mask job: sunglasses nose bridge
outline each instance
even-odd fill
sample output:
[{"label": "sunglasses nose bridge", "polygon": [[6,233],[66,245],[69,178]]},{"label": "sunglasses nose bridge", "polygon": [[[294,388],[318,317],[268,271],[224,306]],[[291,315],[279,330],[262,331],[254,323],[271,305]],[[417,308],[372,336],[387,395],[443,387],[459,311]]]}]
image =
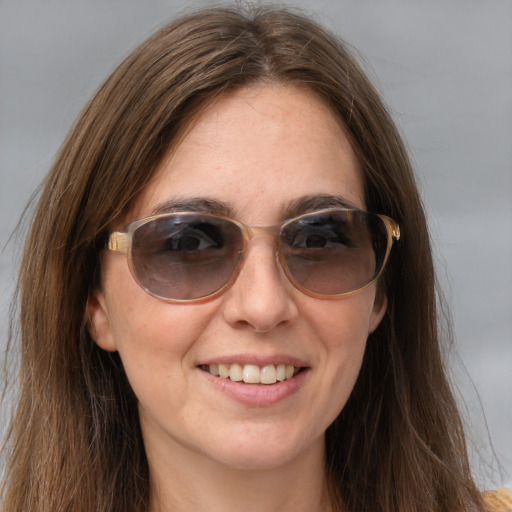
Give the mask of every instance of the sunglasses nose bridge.
[{"label": "sunglasses nose bridge", "polygon": [[249,240],[265,236],[274,236],[279,233],[279,226],[245,226],[248,232],[248,236]]},{"label": "sunglasses nose bridge", "polygon": [[262,238],[270,238],[275,252],[275,256],[276,260],[280,263],[278,238],[280,231],[281,226],[245,226],[245,231],[244,238],[245,236],[246,247],[253,239]]}]

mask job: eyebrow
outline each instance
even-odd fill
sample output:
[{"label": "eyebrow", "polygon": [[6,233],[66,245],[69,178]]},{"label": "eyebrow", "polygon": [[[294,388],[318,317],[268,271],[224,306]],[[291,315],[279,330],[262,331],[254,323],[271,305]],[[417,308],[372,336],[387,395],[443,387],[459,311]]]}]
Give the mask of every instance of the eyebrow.
[{"label": "eyebrow", "polygon": [[283,211],[284,218],[292,218],[299,215],[323,209],[332,208],[355,209],[360,209],[341,195],[321,194],[309,195],[300,197],[289,202]]},{"label": "eyebrow", "polygon": [[[171,198],[163,202],[156,205],[152,210],[151,215],[156,215],[175,212],[194,212],[208,214],[213,214],[228,217],[233,217],[233,209],[226,203],[212,198],[204,197],[193,197],[191,198]],[[281,210],[282,219],[288,219],[306,213],[328,208],[360,209],[341,195],[321,194],[315,195],[307,195],[292,200],[285,205]]]},{"label": "eyebrow", "polygon": [[152,215],[156,215],[180,211],[193,212],[209,214],[214,214],[229,217],[232,213],[231,208],[225,203],[212,198],[202,197],[194,197],[190,198],[172,198],[155,206],[152,211]]}]

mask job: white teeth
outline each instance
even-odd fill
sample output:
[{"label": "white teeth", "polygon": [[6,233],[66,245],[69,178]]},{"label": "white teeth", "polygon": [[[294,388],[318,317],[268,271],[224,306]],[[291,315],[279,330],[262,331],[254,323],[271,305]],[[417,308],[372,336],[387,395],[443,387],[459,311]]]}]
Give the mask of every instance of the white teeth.
[{"label": "white teeth", "polygon": [[248,364],[244,366],[243,371],[243,381],[246,383],[259,383],[260,381],[260,369],[257,365]]},{"label": "white teeth", "polygon": [[272,384],[289,379],[298,373],[299,369],[291,365],[280,364],[276,365],[272,364],[261,367],[253,364],[248,364],[242,365],[237,363],[231,364],[212,364],[204,367],[211,375],[237,382],[242,381],[249,384]]},{"label": "white teeth", "polygon": [[276,368],[276,378],[278,381],[282,381],[285,380],[286,376],[286,366],[283,364],[279,364]]},{"label": "white teeth", "polygon": [[260,382],[263,384],[272,384],[276,382],[277,381],[276,374],[276,369],[274,365],[266,365],[268,366],[264,366],[261,370]]},{"label": "white teeth", "polygon": [[219,372],[219,376],[223,378],[228,378],[229,376],[229,366],[228,366],[224,364],[219,364],[218,367]]},{"label": "white teeth", "polygon": [[243,370],[240,364],[232,364],[230,367],[229,374],[229,378],[233,381],[241,381],[243,378]]}]

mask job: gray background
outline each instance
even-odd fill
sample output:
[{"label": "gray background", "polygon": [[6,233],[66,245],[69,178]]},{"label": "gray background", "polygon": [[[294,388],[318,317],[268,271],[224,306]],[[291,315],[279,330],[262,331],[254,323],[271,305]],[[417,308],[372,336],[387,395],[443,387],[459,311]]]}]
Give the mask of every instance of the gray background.
[{"label": "gray background", "polygon": [[[483,457],[473,456],[474,469],[482,485],[494,487],[503,484],[512,487],[512,224],[512,0],[328,0],[315,2],[311,0],[294,3],[317,13],[316,18],[358,48],[362,62],[388,102],[410,148],[430,220],[440,278],[454,317],[457,357],[452,358],[454,382],[461,397],[472,444]],[[4,247],[31,193],[51,164],[53,156],[80,109],[111,70],[134,47],[183,8],[204,5],[208,2],[120,0],[0,0],[0,250]],[[20,241],[11,241],[0,255],[0,348],[4,346],[9,297],[12,292]],[[483,415],[484,411],[493,445],[505,472],[496,471],[497,464],[492,453]]]}]

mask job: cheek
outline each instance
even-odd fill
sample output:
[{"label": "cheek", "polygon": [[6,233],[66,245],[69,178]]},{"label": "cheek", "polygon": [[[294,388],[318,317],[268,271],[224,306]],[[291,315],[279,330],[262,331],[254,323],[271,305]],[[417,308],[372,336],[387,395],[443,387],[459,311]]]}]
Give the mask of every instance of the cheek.
[{"label": "cheek", "polygon": [[318,394],[316,400],[323,396],[322,405],[327,412],[328,422],[332,422],[344,406],[353,389],[360,370],[365,350],[373,309],[373,293],[368,294],[362,293],[332,301],[316,301],[307,309],[303,308],[309,324],[314,328],[314,336],[321,347],[321,358],[319,362],[322,374],[322,392]]},{"label": "cheek", "polygon": [[105,266],[104,283],[110,331],[130,381],[135,388],[135,381],[142,375],[148,382],[161,376],[178,372],[184,367],[192,364],[192,355],[195,344],[214,316],[217,308],[215,302],[198,305],[181,305],[163,302],[149,295],[133,280],[125,262],[116,260]]},{"label": "cheek", "polygon": [[307,308],[303,308],[304,316],[315,331],[327,352],[344,352],[348,355],[352,351],[361,352],[364,348],[369,331],[373,315],[374,293],[370,291],[364,291],[354,295],[334,300],[316,300]]}]

